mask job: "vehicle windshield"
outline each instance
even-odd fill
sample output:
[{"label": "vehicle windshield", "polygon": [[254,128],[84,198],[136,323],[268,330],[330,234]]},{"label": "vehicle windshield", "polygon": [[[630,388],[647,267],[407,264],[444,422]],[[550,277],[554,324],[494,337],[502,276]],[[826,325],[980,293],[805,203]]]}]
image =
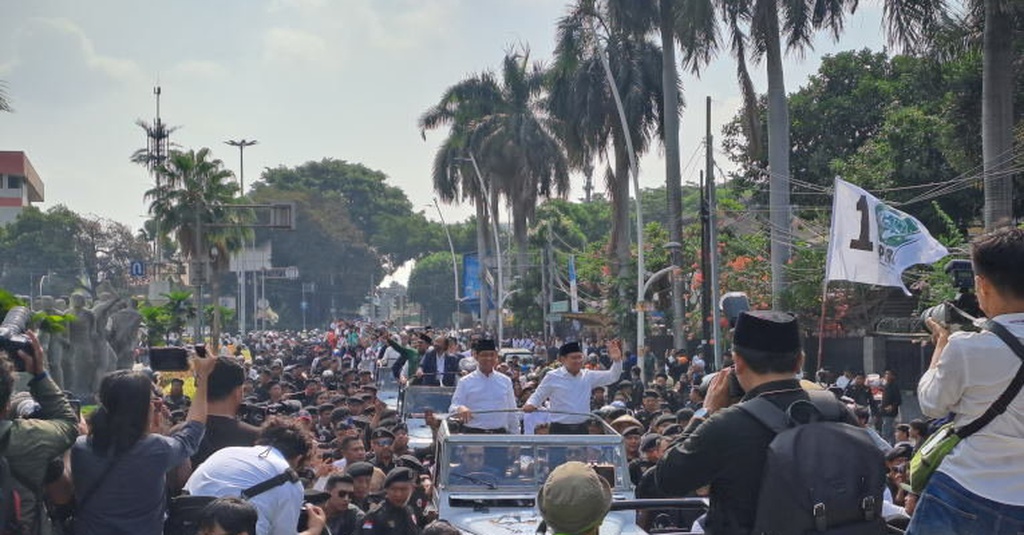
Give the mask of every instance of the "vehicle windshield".
[{"label": "vehicle windshield", "polygon": [[454,390],[452,389],[430,389],[410,388],[405,391],[404,408],[403,412],[406,418],[423,418],[425,411],[430,411],[443,414],[448,412]]},{"label": "vehicle windshield", "polygon": [[467,445],[454,446],[449,461],[448,484],[455,487],[484,487],[488,489],[504,489],[519,492],[529,489],[537,489],[546,479],[551,470],[568,461],[584,462],[593,466],[615,488],[625,487],[621,474],[617,474],[615,467],[621,465],[620,448],[613,444],[597,445],[565,445],[543,444],[509,445]]}]

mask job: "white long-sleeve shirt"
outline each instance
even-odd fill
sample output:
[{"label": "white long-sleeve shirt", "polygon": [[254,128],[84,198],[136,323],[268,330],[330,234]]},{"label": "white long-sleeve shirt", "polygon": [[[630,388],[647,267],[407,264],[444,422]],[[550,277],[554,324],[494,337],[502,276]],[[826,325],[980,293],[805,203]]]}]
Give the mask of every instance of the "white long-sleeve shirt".
[{"label": "white long-sleeve shirt", "polygon": [[[186,483],[185,488],[191,495],[223,497],[233,496],[238,497],[242,491],[282,473],[289,468],[288,462],[276,448],[265,446],[229,447],[217,451],[199,466]],[[294,535],[303,501],[303,487],[297,482],[283,484],[260,494],[248,500],[258,511],[256,535]]]},{"label": "white long-sleeve shirt", "polygon": [[[587,421],[590,410],[590,402],[592,391],[595,387],[610,385],[619,379],[622,369],[622,361],[615,361],[609,369],[602,371],[583,369],[575,376],[571,375],[562,367],[547,373],[536,390],[526,402],[538,408],[546,400],[550,401],[551,422],[562,424],[579,424]],[[578,414],[556,414],[565,412],[580,413]]]},{"label": "white long-sleeve shirt", "polygon": [[517,412],[479,414],[481,411],[502,410],[516,411],[517,407],[511,378],[494,370],[490,375],[483,374],[479,369],[458,380],[449,411],[454,412],[461,406],[467,407],[473,414],[468,426],[480,429],[493,429],[504,428],[511,434],[520,434],[519,418]]},{"label": "white long-sleeve shirt", "polygon": [[[954,423],[958,428],[979,418],[1005,390],[1021,365],[1021,361],[997,335],[989,332],[972,333],[958,332],[950,336],[949,343],[940,356],[938,366],[927,370],[919,381],[918,394],[922,412],[929,417],[941,417],[950,412],[957,414]],[[1003,504],[1024,506],[1024,395],[1018,395],[1005,412],[980,430],[958,444],[937,469],[951,477],[972,493]],[[1024,338],[1024,314],[1006,314],[993,318],[1019,338]]]}]

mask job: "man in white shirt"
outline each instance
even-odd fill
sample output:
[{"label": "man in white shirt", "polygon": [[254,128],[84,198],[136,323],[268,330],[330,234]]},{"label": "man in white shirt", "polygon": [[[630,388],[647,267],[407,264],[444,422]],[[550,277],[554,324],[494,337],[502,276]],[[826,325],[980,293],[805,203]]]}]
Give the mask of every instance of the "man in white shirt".
[{"label": "man in white shirt", "polygon": [[[221,497],[240,496],[242,491],[263,483],[291,470],[294,479],[276,486],[247,499],[258,510],[257,535],[295,535],[300,512],[303,508],[303,487],[294,473],[303,463],[312,450],[311,436],[295,421],[275,418],[267,421],[262,430],[256,446],[223,448],[214,453],[192,473],[185,486],[185,490],[191,495]],[[309,516],[309,528],[299,535],[320,535],[327,520],[322,508],[312,506],[306,506]]]},{"label": "man in white shirt", "polygon": [[[917,502],[907,534],[950,533],[1010,533],[1024,530],[1024,397],[1018,394],[1005,411],[975,433],[962,440],[942,461]],[[959,429],[981,417],[1005,391],[1022,365],[1021,359],[995,334],[987,331],[950,333],[948,329],[929,318],[927,322],[936,344],[930,367],[919,380],[918,393],[922,413],[933,418],[955,413],[954,425]],[[971,244],[974,284],[979,306],[986,316],[1004,327],[1017,338],[1024,338],[1024,276],[1021,271],[1024,261],[1024,229],[1005,228],[979,237]]]},{"label": "man in white shirt", "polygon": [[[463,425],[462,431],[466,433],[485,434],[520,434],[519,418],[515,411],[517,407],[512,382],[508,376],[494,371],[499,359],[495,342],[491,340],[479,340],[475,347],[477,369],[459,380],[453,395],[449,412],[457,414]],[[506,410],[511,412],[480,412]]]},{"label": "man in white shirt", "polygon": [[598,386],[607,386],[619,380],[622,370],[623,353],[620,340],[614,340],[608,343],[609,356],[613,362],[610,369],[603,371],[583,369],[584,355],[579,342],[569,342],[559,348],[559,357],[562,367],[549,372],[545,375],[537,389],[530,397],[522,410],[527,413],[534,412],[545,400],[549,400],[551,415],[550,434],[588,434],[591,392]]}]

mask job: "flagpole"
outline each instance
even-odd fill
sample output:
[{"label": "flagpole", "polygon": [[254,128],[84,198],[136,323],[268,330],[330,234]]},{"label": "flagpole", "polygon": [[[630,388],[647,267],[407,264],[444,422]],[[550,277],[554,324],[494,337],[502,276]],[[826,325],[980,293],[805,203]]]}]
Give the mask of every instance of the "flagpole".
[{"label": "flagpole", "polygon": [[821,312],[819,322],[819,334],[817,360],[816,379],[817,381],[817,372],[822,369],[823,359],[824,335],[824,330],[826,310],[828,280],[827,274],[823,281],[823,289],[821,303]]}]

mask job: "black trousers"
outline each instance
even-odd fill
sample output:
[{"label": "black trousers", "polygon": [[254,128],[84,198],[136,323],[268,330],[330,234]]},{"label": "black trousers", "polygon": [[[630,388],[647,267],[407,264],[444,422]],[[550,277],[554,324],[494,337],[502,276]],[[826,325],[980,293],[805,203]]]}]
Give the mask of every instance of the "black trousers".
[{"label": "black trousers", "polygon": [[589,425],[586,423],[572,424],[554,423],[550,423],[549,434],[556,435],[584,435],[589,434]]}]

